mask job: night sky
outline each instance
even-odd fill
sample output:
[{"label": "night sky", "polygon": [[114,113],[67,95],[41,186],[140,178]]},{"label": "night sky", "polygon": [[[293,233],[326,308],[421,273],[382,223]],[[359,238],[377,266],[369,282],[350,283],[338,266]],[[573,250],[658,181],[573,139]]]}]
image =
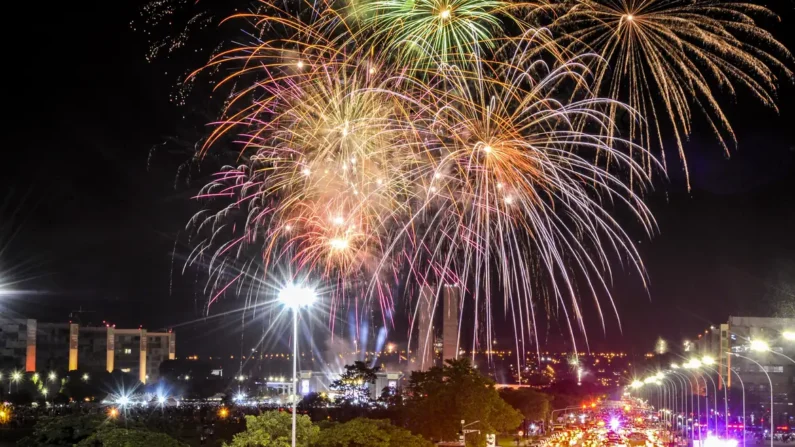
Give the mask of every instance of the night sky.
[{"label": "night sky", "polygon": [[[6,16],[24,23],[26,31],[6,36],[4,149],[0,161],[0,236],[3,265],[25,281],[14,286],[26,293],[0,298],[3,312],[51,321],[66,321],[71,311],[83,308],[85,321],[111,320],[120,326],[169,327],[200,317],[204,297],[193,284],[197,272],[181,273],[181,260],[171,261],[176,240],[198,204],[190,200],[200,182],[187,185],[178,174],[178,167],[191,154],[187,151],[151,149],[174,135],[192,135],[202,124],[168,101],[177,72],[185,69],[166,60],[146,63],[146,39],[130,30],[130,20],[137,16],[140,2],[89,2],[46,4],[46,14],[15,2]],[[728,160],[706,126],[699,125],[687,146],[693,188],[689,193],[678,167],[671,168],[669,181],[660,181],[649,198],[661,232],[650,242],[629,222],[630,233],[636,235],[652,283],[646,292],[636,274],[616,268],[614,292],[624,329],[621,333],[614,317],[608,317],[606,336],[597,321],[589,318],[591,349],[613,347],[641,352],[650,351],[658,335],[677,342],[732,314],[768,315],[777,299],[795,284],[795,90],[790,84],[780,91],[780,115],[742,96],[723,105],[738,135],[739,147]],[[213,321],[204,325],[180,327],[179,354],[223,352],[225,343],[240,336],[238,323]],[[778,11],[785,22],[770,29],[792,50],[795,46],[791,32],[795,17],[790,9]],[[559,346],[562,330],[552,324],[546,335],[550,346]],[[216,328],[211,338],[198,335],[207,328]],[[188,247],[180,243],[175,248],[183,256]]]}]

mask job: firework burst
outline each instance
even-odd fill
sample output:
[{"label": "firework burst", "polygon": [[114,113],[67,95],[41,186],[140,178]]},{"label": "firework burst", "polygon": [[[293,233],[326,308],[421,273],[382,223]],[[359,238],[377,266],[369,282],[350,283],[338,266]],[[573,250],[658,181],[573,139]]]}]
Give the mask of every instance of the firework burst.
[{"label": "firework burst", "polygon": [[714,0],[585,0],[563,6],[561,17],[553,24],[559,42],[573,52],[596,51],[605,59],[595,67],[595,92],[626,103],[639,112],[650,122],[645,126],[630,121],[630,137],[638,140],[643,147],[662,146],[668,132],[674,137],[680,158],[687,174],[684,141],[692,130],[693,108],[700,111],[728,154],[730,144],[737,144],[732,128],[718,100],[718,89],[733,96],[740,86],[765,105],[775,108],[777,74],[792,80],[793,73],[785,64],[793,62],[791,53],[771,35],[757,24],[757,18],[778,19],[770,10],[758,5]]},{"label": "firework burst", "polygon": [[[657,117],[668,116],[679,146],[690,131],[692,103],[702,109],[715,130],[732,131],[706,82],[711,78],[730,90],[739,82],[767,104],[772,104],[776,69],[790,75],[779,58],[740,41],[740,33],[761,39],[789,59],[787,51],[750,21],[749,13],[766,13],[765,9],[731,3],[650,1],[639,3],[586,1],[565,10],[553,25],[560,35],[533,28],[513,14],[518,10],[548,11],[548,5],[509,4],[494,0],[415,0],[411,2],[381,0],[335,8],[319,1],[289,13],[270,4],[255,13],[235,16],[256,27],[251,43],[218,53],[203,70],[227,74],[214,85],[236,87],[200,155],[229,135],[239,142],[238,162],[219,171],[198,196],[207,206],[190,221],[196,247],[187,263],[208,266],[210,305],[227,292],[240,294],[248,283],[262,284],[275,271],[286,271],[321,282],[331,315],[341,306],[352,305],[359,311],[376,302],[386,326],[401,302],[412,304],[418,291],[454,283],[470,297],[462,302],[476,314],[472,345],[484,334],[490,338],[493,307],[499,298],[516,331],[516,352],[525,352],[527,343],[538,345],[538,324],[542,314],[561,313],[571,333],[585,328],[582,302],[590,298],[600,318],[608,296],[612,261],[618,259],[644,276],[643,264],[631,238],[612,215],[619,209],[634,216],[647,236],[655,231],[655,221],[641,198],[659,164],[645,147],[664,132]],[[651,93],[658,91],[664,108],[656,108]],[[623,134],[619,117],[628,117],[629,132]],[[259,287],[245,294],[258,300]],[[643,128],[644,117],[655,124]]]}]

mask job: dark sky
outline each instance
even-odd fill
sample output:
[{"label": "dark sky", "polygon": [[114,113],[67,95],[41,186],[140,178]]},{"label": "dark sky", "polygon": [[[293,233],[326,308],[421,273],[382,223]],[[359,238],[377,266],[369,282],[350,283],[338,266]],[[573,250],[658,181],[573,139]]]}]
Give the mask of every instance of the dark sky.
[{"label": "dark sky", "polygon": [[[80,308],[91,311],[84,318],[157,328],[197,319],[203,296],[194,292],[192,272],[185,276],[172,267],[172,253],[178,234],[198,205],[189,200],[194,188],[175,184],[178,166],[188,153],[151,152],[152,146],[197,124],[182,119],[183,111],[168,102],[175,72],[184,68],[162,61],[149,65],[144,58],[147,46],[142,36],[131,31],[129,23],[138,13],[139,2],[87,2],[47,4],[47,11],[13,10],[6,13],[27,28],[6,37],[4,150],[0,159],[0,201],[4,201],[2,234],[7,246],[0,254],[25,282],[16,286],[28,293],[3,298],[2,312],[51,320],[66,320],[70,311]],[[733,314],[765,315],[783,282],[795,283],[795,90],[789,85],[780,92],[781,115],[744,98],[724,106],[739,136],[739,149],[727,160],[708,131],[699,126],[687,146],[693,189],[686,192],[682,176],[673,168],[669,182],[660,182],[649,200],[659,222],[660,234],[649,242],[635,229],[651,281],[648,293],[635,275],[616,270],[615,293],[624,329],[620,333],[614,317],[607,321],[607,337],[592,320],[590,335],[593,349],[612,346],[639,351],[648,351],[659,335],[677,341]],[[180,353],[229,349],[225,337],[202,338],[186,327],[180,340]],[[783,38],[795,19],[791,11],[778,11],[789,16],[773,31]],[[216,327],[217,333],[234,331],[235,322]],[[12,211],[19,211],[12,222],[8,217]],[[550,342],[560,338],[551,330]],[[795,48],[791,36],[787,47]],[[20,230],[11,237],[11,227]],[[18,1],[11,8],[23,8]]]}]

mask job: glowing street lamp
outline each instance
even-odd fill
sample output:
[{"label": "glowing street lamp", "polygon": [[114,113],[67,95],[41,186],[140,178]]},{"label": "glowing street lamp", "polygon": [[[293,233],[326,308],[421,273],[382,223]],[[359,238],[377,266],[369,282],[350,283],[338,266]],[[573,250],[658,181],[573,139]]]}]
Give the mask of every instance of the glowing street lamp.
[{"label": "glowing street lamp", "polygon": [[709,356],[704,356],[701,360],[701,364],[709,366],[715,364],[715,359]]},{"label": "glowing street lamp", "polygon": [[642,381],[638,380],[634,380],[631,384],[630,387],[634,389],[637,389],[642,387],[644,383]]},{"label": "glowing street lamp", "polygon": [[308,308],[315,302],[317,297],[315,291],[309,287],[290,284],[280,291],[278,298],[282,304],[292,310],[293,316],[293,364],[292,387],[293,400],[292,404],[292,447],[296,447],[297,401],[297,368],[298,346],[298,316],[299,312],[302,307]]},{"label": "glowing street lamp", "polygon": [[84,373],[82,376],[82,380],[85,382],[87,382],[89,379],[89,375],[88,373]]},{"label": "glowing street lamp", "polygon": [[770,350],[770,347],[768,343],[762,340],[751,340],[750,342],[750,346],[749,346],[752,351],[759,352],[766,352]]},{"label": "glowing street lamp", "polygon": [[702,366],[702,362],[700,360],[696,359],[691,359],[690,361],[683,365],[685,368],[690,369],[696,369]]},{"label": "glowing street lamp", "polygon": [[790,341],[795,341],[795,331],[786,331],[782,333],[782,336],[785,340]]},{"label": "glowing street lamp", "polygon": [[51,381],[55,381],[57,378],[56,372],[52,371],[48,374],[48,379]]}]

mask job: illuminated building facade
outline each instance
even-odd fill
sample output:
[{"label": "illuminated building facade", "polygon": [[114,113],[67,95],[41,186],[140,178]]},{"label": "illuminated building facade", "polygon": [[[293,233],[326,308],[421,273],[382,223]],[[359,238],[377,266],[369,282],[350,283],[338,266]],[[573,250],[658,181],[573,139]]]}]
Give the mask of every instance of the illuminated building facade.
[{"label": "illuminated building facade", "polygon": [[118,370],[135,375],[143,383],[155,381],[159,378],[159,367],[163,361],[175,358],[175,334],[171,332],[150,332],[143,328],[133,329],[120,329],[110,325],[95,327],[88,326],[82,327],[73,323],[43,323],[33,319],[14,319],[0,318],[0,363],[3,367],[23,369],[28,372],[34,372],[38,370],[62,370],[109,371]]},{"label": "illuminated building facade", "polygon": [[[317,393],[334,394],[330,387],[331,383],[339,377],[335,374],[316,371],[299,371],[299,394],[303,396],[312,393]],[[366,386],[369,394],[372,399],[377,399],[385,389],[397,390],[400,386],[400,382],[403,377],[403,372],[385,371],[377,371],[375,383],[372,384],[368,383],[362,386]],[[266,385],[271,388],[276,388],[283,386],[289,389],[289,382],[282,377],[277,380],[270,379]]]}]

